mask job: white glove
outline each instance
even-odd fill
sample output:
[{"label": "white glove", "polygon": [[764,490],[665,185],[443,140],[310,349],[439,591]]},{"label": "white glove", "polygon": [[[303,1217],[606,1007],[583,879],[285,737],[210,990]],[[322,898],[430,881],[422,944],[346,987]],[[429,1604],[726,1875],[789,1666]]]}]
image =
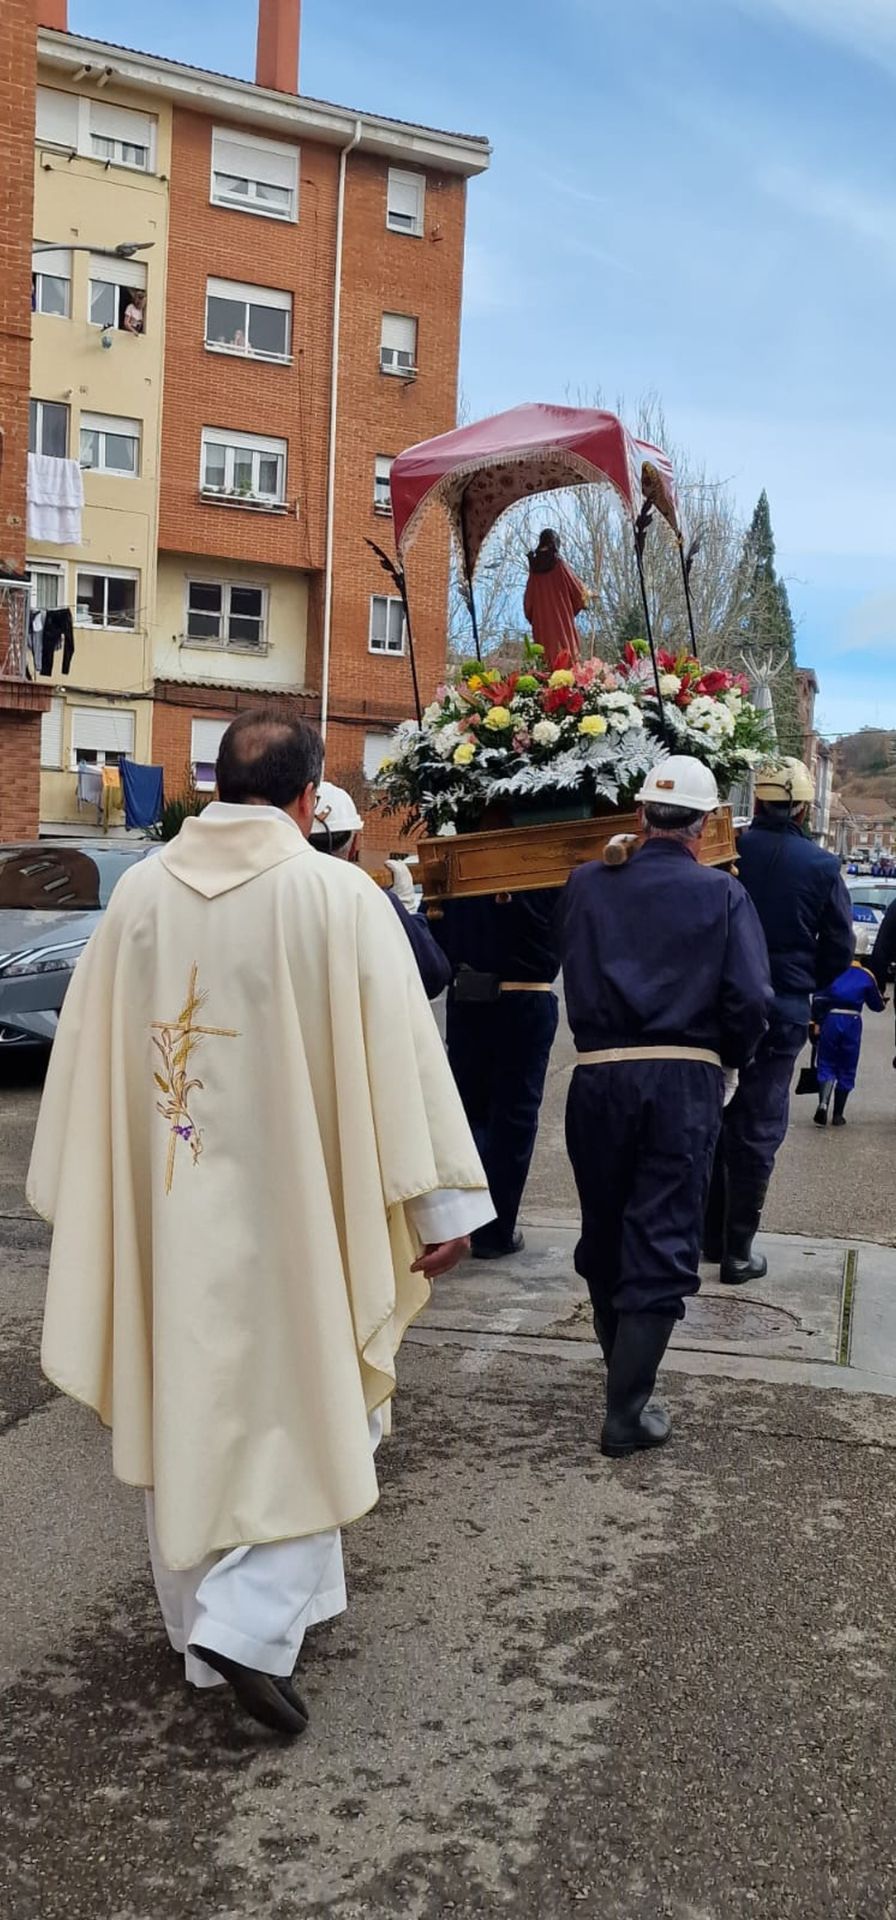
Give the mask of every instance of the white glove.
[{"label": "white glove", "polygon": [[393,889],[401,905],[411,914],[417,911],[418,900],[408,864],[403,859],[387,859],[386,864],[393,876]]},{"label": "white glove", "polygon": [[738,1070],[734,1069],[727,1070],[723,1069],[724,1091],[723,1106],[727,1107],[733,1099],[737,1091],[739,1082],[739,1075]]}]

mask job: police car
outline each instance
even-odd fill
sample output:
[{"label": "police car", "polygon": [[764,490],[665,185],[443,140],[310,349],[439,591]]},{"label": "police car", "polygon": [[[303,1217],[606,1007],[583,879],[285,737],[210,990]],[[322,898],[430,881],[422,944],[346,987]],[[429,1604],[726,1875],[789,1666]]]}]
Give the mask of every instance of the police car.
[{"label": "police car", "polygon": [[878,931],[888,907],[896,900],[896,879],[869,879],[862,877],[851,877],[846,881],[852,904],[852,913],[855,937],[855,949],[857,958],[867,958],[872,952]]}]

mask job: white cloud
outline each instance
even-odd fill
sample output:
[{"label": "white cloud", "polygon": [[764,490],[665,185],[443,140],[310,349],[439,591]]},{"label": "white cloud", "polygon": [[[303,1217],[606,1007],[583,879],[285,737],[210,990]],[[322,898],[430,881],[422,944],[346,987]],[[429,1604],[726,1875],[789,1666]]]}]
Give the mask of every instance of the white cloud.
[{"label": "white cloud", "polygon": [[828,40],[854,54],[896,73],[896,8],[892,0],[733,0],[739,11],[782,21],[800,30]]},{"label": "white cloud", "polygon": [[896,589],[871,595],[859,601],[850,611],[838,643],[838,652],[874,651],[891,653],[896,661]]},{"label": "white cloud", "polygon": [[758,175],[758,185],[769,195],[802,217],[814,218],[830,224],[853,237],[874,247],[879,260],[882,254],[896,263],[896,198],[877,195],[852,182],[785,165],[775,165],[765,169]]}]

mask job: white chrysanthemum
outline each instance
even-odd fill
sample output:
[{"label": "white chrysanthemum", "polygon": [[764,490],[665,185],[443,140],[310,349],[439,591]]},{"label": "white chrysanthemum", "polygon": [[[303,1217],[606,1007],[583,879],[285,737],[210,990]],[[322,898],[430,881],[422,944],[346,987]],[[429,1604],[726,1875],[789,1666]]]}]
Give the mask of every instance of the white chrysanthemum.
[{"label": "white chrysanthemum", "polygon": [[628,710],[634,707],[635,703],[630,695],[622,690],[608,692],[602,699],[602,707],[608,711],[619,711]]},{"label": "white chrysanthemum", "polygon": [[536,723],[532,730],[532,738],[539,746],[552,746],[560,739],[561,729],[558,724],[548,719],[542,719]]},{"label": "white chrysanthemum", "polygon": [[734,686],[726,691],[723,697],[724,705],[736,715],[740,713],[743,703],[744,696],[740,687]]},{"label": "white chrysanthemum", "polygon": [[432,737],[432,749],[439,758],[446,760],[452,757],[462,738],[461,730],[455,722],[450,723],[436,730]]},{"label": "white chrysanthemum", "polygon": [[672,672],[660,675],[659,684],[661,695],[666,698],[674,698],[680,691],[682,682],[680,677]]}]

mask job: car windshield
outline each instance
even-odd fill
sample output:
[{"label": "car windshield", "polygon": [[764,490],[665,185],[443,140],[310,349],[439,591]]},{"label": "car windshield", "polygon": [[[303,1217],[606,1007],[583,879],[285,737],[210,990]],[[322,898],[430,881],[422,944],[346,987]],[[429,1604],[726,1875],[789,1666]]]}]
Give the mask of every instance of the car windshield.
[{"label": "car windshield", "polygon": [[851,886],[849,890],[853,906],[859,905],[878,908],[885,910],[896,898],[896,883],[878,882],[880,883],[865,883]]},{"label": "car windshield", "polygon": [[145,856],[146,849],[118,850],[49,845],[45,847],[21,848],[0,852],[0,909],[86,912],[105,908],[118,879],[132,865]]}]

